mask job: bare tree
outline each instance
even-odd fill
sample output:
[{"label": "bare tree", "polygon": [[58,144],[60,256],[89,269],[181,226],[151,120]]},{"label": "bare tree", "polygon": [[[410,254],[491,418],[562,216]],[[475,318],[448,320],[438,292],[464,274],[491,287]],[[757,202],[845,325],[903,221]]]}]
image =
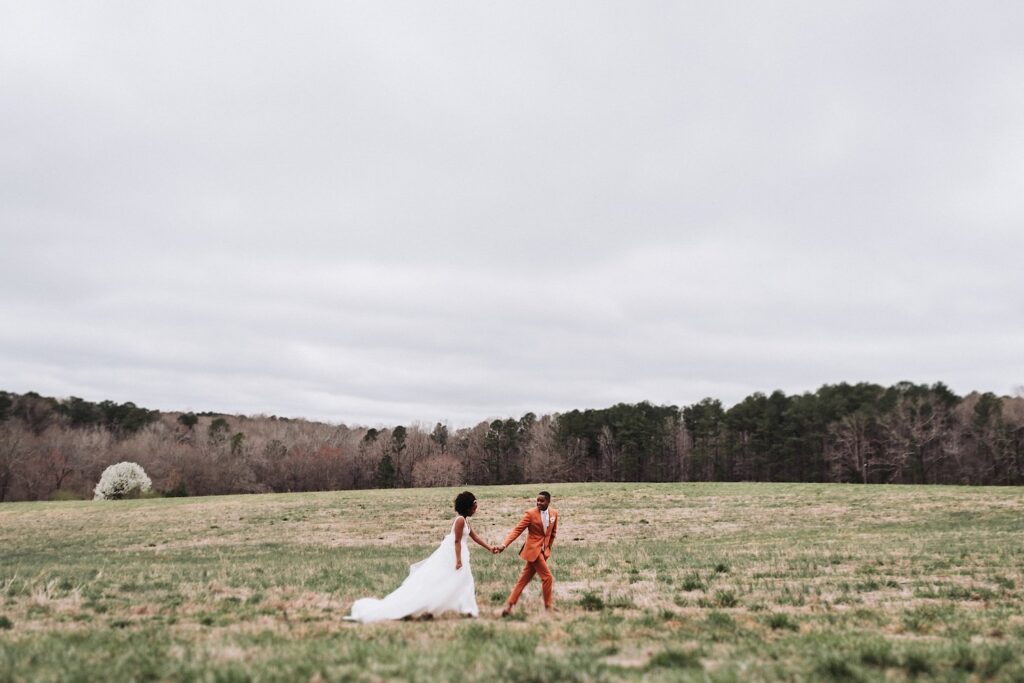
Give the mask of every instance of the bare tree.
[{"label": "bare tree", "polygon": [[573,475],[571,462],[558,447],[556,435],[556,421],[550,416],[544,415],[532,422],[529,427],[529,434],[523,454],[523,483],[562,482],[571,480]]},{"label": "bare tree", "polygon": [[825,456],[828,463],[833,481],[868,483],[871,468],[876,465],[873,461],[878,446],[874,440],[877,424],[876,419],[861,410],[843,417],[829,429],[829,437],[827,441]]},{"label": "bare tree", "polygon": [[21,467],[29,458],[31,454],[31,450],[29,434],[22,427],[11,424],[5,424],[0,429],[0,501],[6,500],[10,494]]},{"label": "bare tree", "polygon": [[32,391],[18,397],[14,402],[12,414],[19,419],[35,436],[39,436],[49,427],[56,422],[57,418],[52,400],[47,400]]},{"label": "bare tree", "polygon": [[441,487],[456,486],[464,482],[462,463],[450,454],[438,454],[420,460],[414,465],[412,475],[412,485],[416,487]]},{"label": "bare tree", "polygon": [[887,481],[894,483],[935,483],[940,480],[940,468],[945,458],[944,439],[949,422],[949,411],[935,395],[923,394],[900,396],[894,409],[886,414],[881,421],[883,431],[884,447],[881,465],[887,474]]}]

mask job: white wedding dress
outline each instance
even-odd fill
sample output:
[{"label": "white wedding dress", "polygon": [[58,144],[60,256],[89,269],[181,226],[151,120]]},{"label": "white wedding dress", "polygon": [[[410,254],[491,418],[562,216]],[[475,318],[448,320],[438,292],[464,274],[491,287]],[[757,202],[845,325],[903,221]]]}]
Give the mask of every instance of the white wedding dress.
[{"label": "white wedding dress", "polygon": [[411,565],[409,575],[397,589],[383,599],[365,598],[355,601],[346,620],[368,623],[386,620],[393,620],[430,614],[434,616],[450,611],[475,617],[479,614],[470,562],[469,541],[470,527],[467,519],[461,541],[462,568],[456,571],[455,566],[454,532],[455,522],[436,550],[426,559]]}]

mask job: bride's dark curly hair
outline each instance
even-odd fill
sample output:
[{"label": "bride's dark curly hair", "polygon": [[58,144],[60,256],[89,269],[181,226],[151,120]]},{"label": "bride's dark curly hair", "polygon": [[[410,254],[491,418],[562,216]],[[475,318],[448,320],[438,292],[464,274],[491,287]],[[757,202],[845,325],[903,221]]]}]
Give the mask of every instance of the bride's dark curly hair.
[{"label": "bride's dark curly hair", "polygon": [[465,491],[457,495],[454,504],[455,511],[460,515],[464,517],[471,516],[473,506],[476,501],[476,497],[470,491]]}]

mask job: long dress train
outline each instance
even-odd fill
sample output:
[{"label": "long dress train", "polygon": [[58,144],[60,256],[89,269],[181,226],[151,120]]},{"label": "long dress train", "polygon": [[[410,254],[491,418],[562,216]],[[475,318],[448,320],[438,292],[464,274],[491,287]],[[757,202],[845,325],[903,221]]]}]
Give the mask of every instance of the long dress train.
[{"label": "long dress train", "polygon": [[455,570],[454,542],[455,518],[451,529],[434,552],[426,559],[411,565],[409,575],[397,589],[383,599],[365,598],[354,601],[346,620],[368,623],[386,620],[393,620],[430,614],[435,616],[445,612],[452,611],[476,617],[480,613],[475,598],[475,587],[470,562],[470,554],[468,544],[470,529],[467,519],[462,536],[462,569]]}]

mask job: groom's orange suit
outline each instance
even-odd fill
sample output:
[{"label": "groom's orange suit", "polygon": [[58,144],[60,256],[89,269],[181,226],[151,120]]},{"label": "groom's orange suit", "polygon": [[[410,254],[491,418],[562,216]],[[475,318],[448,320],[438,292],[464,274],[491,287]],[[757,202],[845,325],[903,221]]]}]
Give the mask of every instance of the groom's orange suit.
[{"label": "groom's orange suit", "polygon": [[506,538],[503,545],[507,547],[519,537],[524,530],[528,530],[527,540],[518,554],[526,563],[520,576],[507,601],[509,606],[515,606],[523,590],[536,574],[540,576],[545,607],[550,609],[552,601],[553,576],[547,564],[557,532],[558,511],[553,508],[548,507],[549,524],[545,531],[540,510],[534,507],[525,513],[522,519]]}]

